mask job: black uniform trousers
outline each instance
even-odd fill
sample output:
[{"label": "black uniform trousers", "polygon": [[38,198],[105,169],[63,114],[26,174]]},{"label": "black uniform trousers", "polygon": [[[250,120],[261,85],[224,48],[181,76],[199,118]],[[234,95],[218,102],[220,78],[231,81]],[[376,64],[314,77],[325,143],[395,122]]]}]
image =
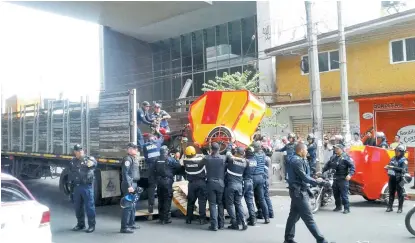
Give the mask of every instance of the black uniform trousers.
[{"label": "black uniform trousers", "polygon": [[399,194],[398,195],[399,205],[400,210],[402,208],[404,200],[404,194],[405,190],[404,189],[404,185],[401,177],[391,176],[389,176],[389,180],[388,184],[389,190],[389,199],[388,206],[392,208],[394,199],[395,199],[395,193]]},{"label": "black uniform trousers", "polygon": [[211,179],[207,181],[208,196],[210,215],[210,222],[212,227],[217,228],[217,227],[222,228],[224,227],[224,207],[223,203],[224,185],[224,180]]},{"label": "black uniform trousers", "polygon": [[267,219],[269,218],[269,214],[268,207],[266,203],[264,192],[265,186],[265,179],[263,175],[253,175],[253,183],[254,195],[258,197],[258,201],[263,214],[264,218]]},{"label": "black uniform trousers", "polygon": [[[231,224],[233,225],[237,225],[237,218],[245,220],[244,214],[243,211],[242,203],[241,201],[243,196],[243,192],[242,183],[232,182],[228,182],[225,189],[225,194],[226,208],[229,215],[231,219]],[[236,209],[236,214],[235,212]]]},{"label": "black uniform trousers", "polygon": [[155,173],[155,169],[156,161],[154,160],[148,160],[148,162],[146,161],[148,164],[148,204],[150,205],[154,205],[155,198],[155,194],[157,183],[157,181]]},{"label": "black uniform trousers", "polygon": [[334,194],[336,208],[341,208],[341,205],[345,206],[344,207],[344,209],[349,209],[349,200],[348,196],[349,188],[349,181],[348,181],[344,179],[335,179],[333,183],[332,190],[333,188],[333,196]]},{"label": "black uniform trousers", "polygon": [[[122,209],[121,228],[121,229],[125,229],[131,227],[135,225],[135,219],[136,207],[136,203],[134,203],[130,206],[132,207],[124,208]],[[124,182],[121,183],[121,187],[123,194],[123,196],[125,196],[129,194],[128,189],[128,184]],[[135,181],[132,185],[135,191],[137,187],[137,183]]]},{"label": "black uniform trousers", "polygon": [[291,205],[288,219],[287,220],[285,231],[285,241],[293,241],[295,234],[295,225],[298,221],[301,218],[311,233],[317,241],[319,243],[325,242],[324,236],[320,233],[312,215],[309,204],[309,196],[306,190],[302,190],[290,188],[289,192],[291,200]]},{"label": "black uniform trousers", "polygon": [[158,203],[158,207],[160,218],[160,220],[165,220],[165,221],[169,220],[171,216],[170,213],[172,200],[173,192],[172,186],[173,184],[173,178],[165,177],[158,177],[157,180],[157,185]]},{"label": "black uniform trousers", "polygon": [[186,215],[188,219],[192,220],[196,200],[198,200],[199,210],[199,215],[201,219],[206,217],[206,213],[207,193],[207,184],[205,179],[198,179],[200,180],[189,181],[188,186],[188,193],[187,200],[188,198],[187,211],[187,215]]}]

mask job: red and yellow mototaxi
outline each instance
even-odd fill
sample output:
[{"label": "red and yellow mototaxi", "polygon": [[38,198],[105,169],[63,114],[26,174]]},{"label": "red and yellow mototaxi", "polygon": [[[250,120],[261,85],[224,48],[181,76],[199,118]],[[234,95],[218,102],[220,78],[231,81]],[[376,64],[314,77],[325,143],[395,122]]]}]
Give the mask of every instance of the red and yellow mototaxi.
[{"label": "red and yellow mototaxi", "polygon": [[[388,200],[389,194],[388,182],[389,178],[384,168],[395,154],[394,150],[389,150],[377,147],[367,146],[352,146],[347,152],[354,161],[356,167],[356,171],[350,182],[349,190],[352,195],[362,195],[366,200],[371,201],[379,200],[386,201]],[[408,154],[404,155],[407,157]]]},{"label": "red and yellow mototaxi", "polygon": [[220,152],[224,152],[231,143],[243,147],[249,146],[252,142],[253,136],[257,128],[266,112],[267,107],[265,103],[260,100],[250,92],[246,90],[238,90],[234,91],[210,91],[206,92],[191,104],[188,116],[192,133],[193,143],[199,147],[205,147],[214,141],[221,145]]}]

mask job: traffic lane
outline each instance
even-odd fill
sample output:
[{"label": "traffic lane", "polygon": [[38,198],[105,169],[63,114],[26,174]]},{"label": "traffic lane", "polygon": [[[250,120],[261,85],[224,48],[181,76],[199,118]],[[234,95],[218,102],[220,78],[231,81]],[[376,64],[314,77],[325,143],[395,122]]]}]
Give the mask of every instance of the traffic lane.
[{"label": "traffic lane", "polygon": [[[87,234],[83,232],[73,232],[69,230],[76,224],[76,220],[71,203],[59,192],[58,179],[53,180],[36,180],[24,181],[28,187],[39,201],[50,207],[51,211],[51,224],[54,243],[72,243],[76,241],[80,243],[98,240],[104,243],[111,243],[115,240],[119,242],[130,242],[140,237],[140,240],[152,240],[156,242],[179,241],[186,243],[196,241],[209,243],[213,241],[222,242],[234,241],[243,242],[283,242],[283,238],[286,220],[288,216],[290,201],[289,197],[272,197],[276,217],[268,225],[264,225],[262,220],[258,220],[257,226],[251,227],[245,232],[228,230],[213,232],[207,230],[207,225],[201,226],[195,223],[191,225],[185,224],[183,218],[174,218],[171,225],[160,225],[155,221],[142,221],[137,218],[137,223],[142,227],[135,234],[127,235],[118,233],[120,225],[120,209],[118,205],[106,206],[97,208],[97,231],[91,234]],[[322,233],[331,241],[338,243],[363,242],[387,243],[394,242],[413,242],[413,238],[406,230],[404,223],[405,214],[385,213],[385,205],[379,203],[367,202],[359,196],[351,196],[351,214],[347,215],[332,212],[334,205],[329,205],[321,209],[315,216],[316,221]],[[296,240],[303,243],[314,242],[314,241],[301,219],[297,224],[296,231]],[[403,211],[407,212],[412,206],[411,202],[406,202]]]}]

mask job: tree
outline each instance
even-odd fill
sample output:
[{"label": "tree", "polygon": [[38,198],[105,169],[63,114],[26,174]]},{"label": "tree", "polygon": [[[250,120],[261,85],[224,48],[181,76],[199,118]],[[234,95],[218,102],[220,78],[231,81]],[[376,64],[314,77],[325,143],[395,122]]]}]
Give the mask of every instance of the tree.
[{"label": "tree", "polygon": [[[229,74],[224,72],[222,77],[216,77],[215,80],[209,80],[203,84],[202,92],[220,90],[224,91],[229,90],[247,90],[255,94],[259,94],[259,82],[261,77],[259,72],[244,71],[243,73],[237,72],[233,74]],[[271,116],[266,117],[260,122],[259,128],[274,127],[285,127],[285,125],[278,122],[278,116],[286,107],[281,107],[279,108],[272,108],[272,112]]]}]

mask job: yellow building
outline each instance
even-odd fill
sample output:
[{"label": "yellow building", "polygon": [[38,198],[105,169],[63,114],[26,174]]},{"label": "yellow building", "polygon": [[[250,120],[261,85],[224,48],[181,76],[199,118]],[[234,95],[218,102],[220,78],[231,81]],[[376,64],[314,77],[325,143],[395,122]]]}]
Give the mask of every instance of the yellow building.
[{"label": "yellow building", "polygon": [[[385,129],[386,124],[385,119],[392,119],[403,116],[407,122],[398,126],[415,125],[415,96],[410,94],[415,94],[415,9],[369,21],[345,28],[346,42],[348,87],[350,104],[350,119],[352,132],[363,133],[372,127]],[[281,122],[288,125],[282,132],[292,131],[304,136],[311,131],[311,118],[310,95],[308,71],[308,40],[305,39],[264,50],[268,56],[276,56],[276,85],[279,93],[292,93],[292,101],[283,97],[279,99],[277,105],[283,105],[288,107],[279,117]],[[322,98],[323,102],[324,132],[334,134],[340,131],[341,110],[340,101],[340,80],[338,42],[338,30],[318,35],[319,66]],[[397,126],[386,134],[390,141],[399,130]],[[385,111],[396,111],[396,113],[388,113],[390,118],[378,118],[386,115]]]}]

